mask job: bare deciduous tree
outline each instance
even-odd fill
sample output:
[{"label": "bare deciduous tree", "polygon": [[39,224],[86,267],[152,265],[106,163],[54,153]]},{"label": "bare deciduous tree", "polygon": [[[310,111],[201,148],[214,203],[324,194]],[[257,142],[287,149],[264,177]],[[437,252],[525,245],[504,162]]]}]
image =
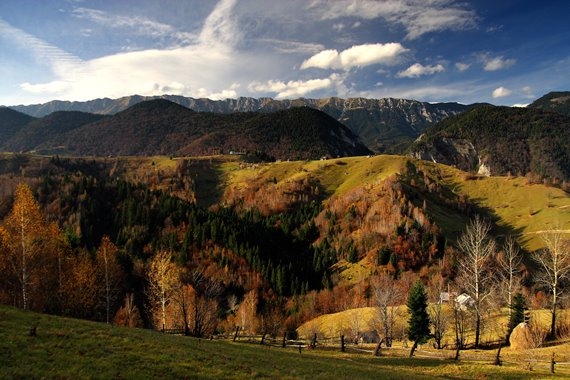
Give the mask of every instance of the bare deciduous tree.
[{"label": "bare deciduous tree", "polygon": [[390,275],[384,272],[372,280],[371,287],[372,285],[373,301],[376,307],[376,314],[373,321],[374,327],[382,341],[383,340],[388,348],[391,344],[396,316],[396,307],[401,301],[402,294],[400,292],[400,288],[394,285],[394,281]]},{"label": "bare deciduous tree", "polygon": [[458,241],[458,246],[464,254],[464,258],[459,263],[459,277],[461,281],[461,285],[472,298],[474,302],[475,316],[475,348],[479,347],[482,323],[482,309],[485,300],[492,292],[493,277],[489,267],[492,259],[496,251],[496,245],[494,241],[490,236],[491,224],[477,215],[469,224],[466,230],[460,237]]},{"label": "bare deciduous tree", "polygon": [[199,337],[212,332],[215,328],[217,318],[216,314],[218,306],[218,297],[222,294],[223,288],[221,284],[217,281],[206,277],[202,269],[195,269],[189,273],[188,281],[194,291],[194,295],[191,300],[190,307],[190,316],[192,335]]},{"label": "bare deciduous tree", "polygon": [[509,321],[512,313],[512,306],[514,293],[516,292],[520,281],[519,275],[521,271],[522,257],[518,246],[515,239],[509,235],[506,239],[501,253],[497,256],[497,260],[499,272],[499,276],[503,288],[507,298],[507,302],[509,309]]},{"label": "bare deciduous tree", "polygon": [[96,255],[97,259],[96,265],[98,274],[103,293],[103,297],[105,302],[106,318],[107,323],[111,323],[111,307],[116,301],[119,294],[122,274],[122,271],[116,257],[118,249],[112,242],[108,236],[103,236]]},{"label": "bare deciduous tree", "polygon": [[428,294],[432,302],[432,303],[428,305],[428,311],[433,329],[433,333],[432,335],[435,341],[434,346],[438,349],[442,349],[442,341],[449,324],[450,318],[449,311],[444,306],[441,296],[445,289],[444,279],[439,272],[430,279],[430,285],[428,288]]},{"label": "bare deciduous tree", "polygon": [[534,253],[532,257],[540,264],[541,270],[536,277],[537,281],[545,286],[551,292],[551,323],[549,337],[551,339],[555,339],[557,335],[556,324],[557,309],[563,289],[563,284],[570,279],[570,241],[566,238],[567,231],[557,230],[550,230],[542,233],[542,237],[545,244],[545,248]]}]

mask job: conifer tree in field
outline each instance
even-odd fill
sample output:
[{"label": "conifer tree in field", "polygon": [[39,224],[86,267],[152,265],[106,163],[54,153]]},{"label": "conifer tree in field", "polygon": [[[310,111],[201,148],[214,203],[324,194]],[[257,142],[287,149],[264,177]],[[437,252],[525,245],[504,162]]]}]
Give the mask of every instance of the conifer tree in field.
[{"label": "conifer tree in field", "polygon": [[407,306],[410,317],[408,321],[408,338],[414,342],[409,356],[412,357],[418,345],[426,342],[430,336],[430,321],[427,309],[427,294],[424,285],[419,279],[411,288],[408,295]]},{"label": "conifer tree in field", "polygon": [[515,327],[519,324],[525,321],[525,312],[527,308],[526,299],[522,293],[516,293],[513,298],[510,308],[511,309],[508,327],[507,336],[507,342],[510,336],[510,335]]}]

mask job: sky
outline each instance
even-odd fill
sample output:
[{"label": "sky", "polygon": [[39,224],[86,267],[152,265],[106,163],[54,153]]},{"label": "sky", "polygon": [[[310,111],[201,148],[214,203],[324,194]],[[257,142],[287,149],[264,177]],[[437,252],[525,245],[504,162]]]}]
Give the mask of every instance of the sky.
[{"label": "sky", "polygon": [[431,102],[490,103],[500,105],[524,105],[551,91],[570,91],[570,1],[564,0],[0,0],[0,105],[36,104],[54,100],[82,101],[107,97],[172,94],[200,98],[269,97],[279,99],[339,97],[402,98]]}]

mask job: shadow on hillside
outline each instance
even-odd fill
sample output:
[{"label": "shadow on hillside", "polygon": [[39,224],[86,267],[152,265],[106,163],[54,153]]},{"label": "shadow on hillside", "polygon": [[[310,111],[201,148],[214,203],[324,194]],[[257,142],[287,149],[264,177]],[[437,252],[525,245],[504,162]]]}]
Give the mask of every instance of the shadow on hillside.
[{"label": "shadow on hillside", "polygon": [[529,239],[525,237],[523,228],[518,228],[513,225],[502,220],[496,212],[492,209],[481,205],[483,199],[474,198],[476,199],[469,199],[469,209],[468,216],[470,217],[462,227],[462,231],[466,230],[471,220],[477,215],[490,222],[492,226],[491,234],[495,239],[501,251],[507,237],[513,237],[524,252],[524,246],[528,243]]},{"label": "shadow on hillside", "polygon": [[221,164],[222,160],[213,158],[211,159],[185,159],[185,172],[191,177],[192,183],[192,189],[195,195],[196,205],[203,208],[208,208],[213,205],[221,203],[223,195],[223,182]]}]

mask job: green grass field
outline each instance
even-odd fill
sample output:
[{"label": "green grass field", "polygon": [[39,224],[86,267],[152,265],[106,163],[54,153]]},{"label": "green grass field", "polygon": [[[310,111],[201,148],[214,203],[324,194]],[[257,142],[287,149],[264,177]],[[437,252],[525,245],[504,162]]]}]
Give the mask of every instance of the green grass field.
[{"label": "green grass field", "polygon": [[[565,378],[564,373],[550,375],[547,366],[536,366],[535,371],[529,371],[519,364],[507,363],[499,368],[486,360],[463,360],[456,362],[450,360],[395,357],[374,357],[368,354],[344,353],[334,350],[304,350],[300,355],[299,350],[217,340],[208,340],[162,334],[154,331],[114,327],[104,324],[31,313],[0,305],[0,379],[241,379],[265,378],[280,379],[370,379],[374,378],[407,379],[415,378],[424,379],[435,378],[458,379],[506,379]],[[32,325],[37,325],[37,336],[29,336],[29,330]]]}]

